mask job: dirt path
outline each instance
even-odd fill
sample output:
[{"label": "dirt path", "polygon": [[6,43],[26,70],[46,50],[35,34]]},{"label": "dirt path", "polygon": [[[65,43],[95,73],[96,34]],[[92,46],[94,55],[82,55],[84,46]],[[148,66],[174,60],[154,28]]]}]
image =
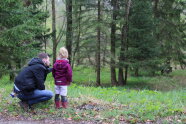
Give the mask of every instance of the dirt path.
[{"label": "dirt path", "polygon": [[46,120],[34,121],[20,120],[10,120],[12,121],[8,120],[0,120],[0,124],[94,124],[90,122],[77,122],[65,120]]},{"label": "dirt path", "polygon": [[2,117],[0,115],[0,124],[95,124],[91,122],[87,122],[83,121],[79,122],[68,120],[60,119],[48,120],[50,119],[38,120],[30,120],[24,119],[18,120],[14,120],[10,118]]}]

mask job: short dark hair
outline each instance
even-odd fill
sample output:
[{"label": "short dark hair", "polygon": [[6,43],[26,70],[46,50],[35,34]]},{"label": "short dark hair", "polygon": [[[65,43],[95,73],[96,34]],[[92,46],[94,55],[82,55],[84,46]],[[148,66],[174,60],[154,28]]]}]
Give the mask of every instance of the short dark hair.
[{"label": "short dark hair", "polygon": [[49,57],[47,53],[39,53],[38,56],[38,58],[43,59]]}]

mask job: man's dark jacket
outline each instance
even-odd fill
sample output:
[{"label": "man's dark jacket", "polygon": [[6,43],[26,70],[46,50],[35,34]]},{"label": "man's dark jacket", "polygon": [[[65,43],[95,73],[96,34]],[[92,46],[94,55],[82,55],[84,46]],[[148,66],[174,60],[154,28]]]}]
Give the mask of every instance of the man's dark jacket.
[{"label": "man's dark jacket", "polygon": [[29,63],[27,67],[23,68],[23,69],[18,75],[15,79],[15,84],[17,87],[21,92],[27,94],[25,93],[30,93],[36,89],[43,90],[45,89],[45,85],[44,84],[46,77],[49,72],[51,72],[49,68],[45,66],[41,59],[37,58],[33,58]]}]

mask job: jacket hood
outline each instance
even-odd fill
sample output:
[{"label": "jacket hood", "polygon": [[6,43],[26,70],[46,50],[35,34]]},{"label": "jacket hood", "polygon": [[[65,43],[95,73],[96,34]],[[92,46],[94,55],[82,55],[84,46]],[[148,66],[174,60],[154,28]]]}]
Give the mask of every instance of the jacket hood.
[{"label": "jacket hood", "polygon": [[55,66],[54,68],[59,69],[60,69],[64,68],[68,65],[66,64],[70,62],[67,60],[63,60],[65,59],[61,60],[56,60],[54,67]]},{"label": "jacket hood", "polygon": [[40,64],[44,65],[43,61],[41,59],[37,58],[33,58],[29,61],[28,65],[30,66],[33,65]]},{"label": "jacket hood", "polygon": [[60,59],[56,60],[56,63],[69,63],[69,60],[67,59]]}]

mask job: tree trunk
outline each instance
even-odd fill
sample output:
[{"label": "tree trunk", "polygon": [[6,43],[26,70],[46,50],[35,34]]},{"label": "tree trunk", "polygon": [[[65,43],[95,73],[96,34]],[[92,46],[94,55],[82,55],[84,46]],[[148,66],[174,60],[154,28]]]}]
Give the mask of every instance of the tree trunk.
[{"label": "tree trunk", "polygon": [[125,38],[125,33],[126,35],[125,30],[126,32],[125,27],[125,25],[123,25],[121,35],[121,46],[120,53],[119,64],[119,68],[118,81],[119,85],[123,85],[127,82],[123,82],[126,81],[124,79],[123,70],[124,64],[123,64],[125,60],[124,61],[125,57],[124,55],[125,53],[125,40],[124,42]]},{"label": "tree trunk", "polygon": [[105,40],[103,51],[103,53],[102,64],[104,68],[106,65],[107,60],[106,60],[107,46],[107,42],[108,40],[107,33],[105,38],[104,42]]},{"label": "tree trunk", "polygon": [[125,12],[124,17],[126,21],[125,22],[125,23],[122,28],[121,40],[121,44],[120,57],[119,61],[120,65],[119,70],[118,81],[120,85],[126,85],[127,81],[128,65],[125,64],[124,66],[125,68],[125,78],[124,80],[123,73],[123,66],[124,60],[126,63],[127,59],[126,53],[128,49],[128,25],[128,21],[129,13],[131,2],[131,0],[126,0]]},{"label": "tree trunk", "polygon": [[71,64],[72,52],[72,40],[73,36],[72,27],[72,0],[66,0],[66,10],[67,20],[67,24],[66,39],[66,47],[68,51],[69,55],[69,61]]},{"label": "tree trunk", "polygon": [[125,46],[124,42],[124,38],[125,32],[124,34],[125,28],[123,25],[122,29],[121,34],[122,32],[121,37],[121,46],[120,51],[119,66],[118,78],[118,82],[120,85],[124,85],[125,84],[123,74],[123,69],[124,65],[123,67],[124,59],[124,54],[125,48],[124,44]]},{"label": "tree trunk", "polygon": [[158,18],[159,16],[158,10],[158,6],[159,0],[154,0],[154,7],[153,8],[154,16]]},{"label": "tree trunk", "polygon": [[52,0],[52,34],[53,48],[53,63],[55,63],[56,57],[56,51],[57,45],[56,32],[56,19],[55,6],[55,0]]},{"label": "tree trunk", "polygon": [[128,74],[128,65],[126,65],[125,68],[125,75],[124,79],[125,85],[127,84]]},{"label": "tree trunk", "polygon": [[24,7],[27,7],[31,5],[32,4],[31,0],[23,0],[24,4],[23,3]]},{"label": "tree trunk", "polygon": [[119,67],[118,78],[118,84],[120,85],[124,85],[124,81],[123,72],[123,68],[121,67]]},{"label": "tree trunk", "polygon": [[1,79],[3,75],[1,71],[0,72],[0,79]]},{"label": "tree trunk", "polygon": [[137,78],[139,75],[139,68],[137,68],[139,67],[135,68],[135,74],[134,74]]},{"label": "tree trunk", "polygon": [[[129,15],[131,3],[133,1],[129,0],[128,0],[126,6],[126,15],[125,13],[126,17],[126,22],[125,26],[126,24],[125,35],[125,53],[127,53],[128,49],[128,38],[129,26],[128,21],[129,23]],[[128,64],[125,64],[125,72],[124,85],[128,84],[127,83],[128,73]],[[127,63],[128,59],[127,61],[128,58],[126,54],[125,56],[125,60]]]},{"label": "tree trunk", "polygon": [[[153,0],[154,2],[153,11],[155,20],[157,20],[159,18],[159,14],[158,9],[159,0]],[[157,41],[161,41],[160,38],[160,34],[157,32],[156,31],[157,28],[159,31],[158,27],[158,23],[156,24],[156,28],[154,31],[155,37]],[[161,42],[161,47],[164,47],[162,45],[164,44],[162,43]]]},{"label": "tree trunk", "polygon": [[15,67],[11,61],[8,66],[9,73],[10,81],[14,81],[14,80],[16,76],[16,65]]},{"label": "tree trunk", "polygon": [[[46,38],[47,40],[46,36],[46,32],[44,30],[44,37],[45,49],[45,53],[47,53],[46,47],[47,45],[47,43]],[[48,4],[47,0],[45,2],[46,6],[45,7],[45,12],[47,12],[47,4]],[[45,18],[45,28],[47,28],[47,18]]]},{"label": "tree trunk", "polygon": [[[80,52],[79,51],[80,38],[81,32],[81,4],[79,7],[79,13],[77,17],[76,16],[78,24],[78,25],[77,29],[78,27],[78,32],[76,44],[73,56],[73,60],[72,69],[74,66],[74,64],[76,60],[76,53]],[[78,53],[77,58],[79,58],[79,54]]]},{"label": "tree trunk", "polygon": [[117,85],[118,83],[116,79],[116,75],[115,66],[116,66],[115,59],[115,49],[116,35],[116,23],[115,23],[117,16],[117,11],[116,13],[117,9],[117,0],[112,0],[113,12],[112,18],[111,29],[111,58],[110,62],[111,74],[111,84],[113,85]]},{"label": "tree trunk", "polygon": [[100,80],[100,69],[101,71],[100,67],[101,69],[100,62],[100,48],[101,34],[100,28],[101,18],[101,7],[100,0],[98,0],[98,5],[97,3],[98,11],[98,24],[99,24],[97,28],[97,45],[96,58],[97,58],[96,61],[97,63],[96,68],[97,76],[96,81],[98,86],[100,86],[101,85]]}]

